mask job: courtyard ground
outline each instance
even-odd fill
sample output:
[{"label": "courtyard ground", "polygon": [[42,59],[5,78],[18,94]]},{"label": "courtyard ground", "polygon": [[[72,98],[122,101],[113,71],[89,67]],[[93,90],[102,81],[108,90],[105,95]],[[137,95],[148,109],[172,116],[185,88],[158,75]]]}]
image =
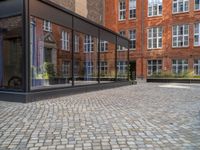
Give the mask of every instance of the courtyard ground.
[{"label": "courtyard ground", "polygon": [[200,84],[180,84],[172,83],[168,84],[152,83],[145,83],[140,81],[137,85],[133,85],[106,90],[75,95],[60,98],[41,101],[26,104],[5,102],[0,101],[0,150],[5,150],[9,149],[16,150],[53,150],[57,149],[70,150],[129,150],[142,149],[190,150],[196,150],[200,149]]}]

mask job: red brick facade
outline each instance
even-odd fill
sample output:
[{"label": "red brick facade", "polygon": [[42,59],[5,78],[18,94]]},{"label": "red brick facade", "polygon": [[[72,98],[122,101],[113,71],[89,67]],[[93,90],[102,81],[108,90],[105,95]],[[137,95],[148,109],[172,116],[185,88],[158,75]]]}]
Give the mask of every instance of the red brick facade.
[{"label": "red brick facade", "polygon": [[[126,31],[126,35],[128,38],[128,31],[131,29],[136,29],[136,50],[131,50],[130,55],[130,61],[136,61],[137,71],[137,77],[147,77],[147,72],[148,66],[147,64],[148,60],[162,60],[162,70],[172,72],[172,59],[186,59],[188,62],[188,70],[193,70],[194,59],[200,59],[200,47],[194,45],[194,24],[200,22],[200,10],[194,10],[194,0],[189,0],[189,11],[187,12],[174,14],[172,11],[173,4],[173,0],[162,0],[162,15],[158,16],[148,17],[148,0],[136,0],[136,19],[129,19],[129,0],[125,0],[126,4],[126,19],[120,22],[118,18],[119,14],[119,0],[105,0],[105,26],[117,32],[124,30]],[[185,24],[189,25],[189,46],[187,47],[173,48],[172,43],[172,30],[174,25],[181,25]],[[163,32],[162,33],[162,48],[148,49],[148,29],[152,28],[154,27],[162,27]]]}]

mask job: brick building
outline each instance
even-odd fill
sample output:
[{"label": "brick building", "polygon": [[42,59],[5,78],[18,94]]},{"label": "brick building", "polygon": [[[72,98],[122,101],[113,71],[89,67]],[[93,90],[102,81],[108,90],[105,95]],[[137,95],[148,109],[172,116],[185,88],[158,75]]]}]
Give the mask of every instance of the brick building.
[{"label": "brick building", "polygon": [[132,63],[137,65],[131,67],[136,67],[137,77],[145,77],[150,76],[155,74],[166,73],[181,74],[181,73],[194,71],[194,75],[200,75],[200,0],[105,0],[105,26],[131,39],[131,46],[130,59]]},{"label": "brick building", "polygon": [[99,24],[104,24],[104,14],[104,0],[51,0],[51,1],[64,7],[83,16]]}]

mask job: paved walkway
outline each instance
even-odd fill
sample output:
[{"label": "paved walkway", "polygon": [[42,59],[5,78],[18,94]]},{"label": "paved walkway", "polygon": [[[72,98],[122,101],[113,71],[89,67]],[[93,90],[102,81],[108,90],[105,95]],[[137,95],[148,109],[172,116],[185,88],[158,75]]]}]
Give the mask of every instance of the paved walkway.
[{"label": "paved walkway", "polygon": [[200,85],[196,84],[165,84],[145,83],[141,82],[134,86],[134,85],[107,90],[75,95],[72,96],[37,102],[27,104],[0,102],[0,150],[5,150],[9,149],[16,150],[55,150],[53,149],[64,150],[111,150],[109,149],[118,150],[144,149],[189,150],[196,150],[200,149]]}]

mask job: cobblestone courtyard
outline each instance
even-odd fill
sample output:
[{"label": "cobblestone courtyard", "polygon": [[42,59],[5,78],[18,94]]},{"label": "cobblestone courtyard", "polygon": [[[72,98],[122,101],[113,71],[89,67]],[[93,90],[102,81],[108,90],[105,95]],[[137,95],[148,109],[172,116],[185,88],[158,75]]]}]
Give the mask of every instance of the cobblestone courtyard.
[{"label": "cobblestone courtyard", "polygon": [[58,149],[69,150],[73,149],[78,150],[102,150],[118,150],[145,149],[194,150],[200,149],[200,85],[196,84],[169,84],[145,83],[141,82],[136,85],[134,85],[84,94],[80,94],[71,96],[48,100],[25,104],[18,103],[0,102],[0,150],[5,150],[9,149],[16,150],[24,150],[28,149],[33,150],[50,150]]}]

